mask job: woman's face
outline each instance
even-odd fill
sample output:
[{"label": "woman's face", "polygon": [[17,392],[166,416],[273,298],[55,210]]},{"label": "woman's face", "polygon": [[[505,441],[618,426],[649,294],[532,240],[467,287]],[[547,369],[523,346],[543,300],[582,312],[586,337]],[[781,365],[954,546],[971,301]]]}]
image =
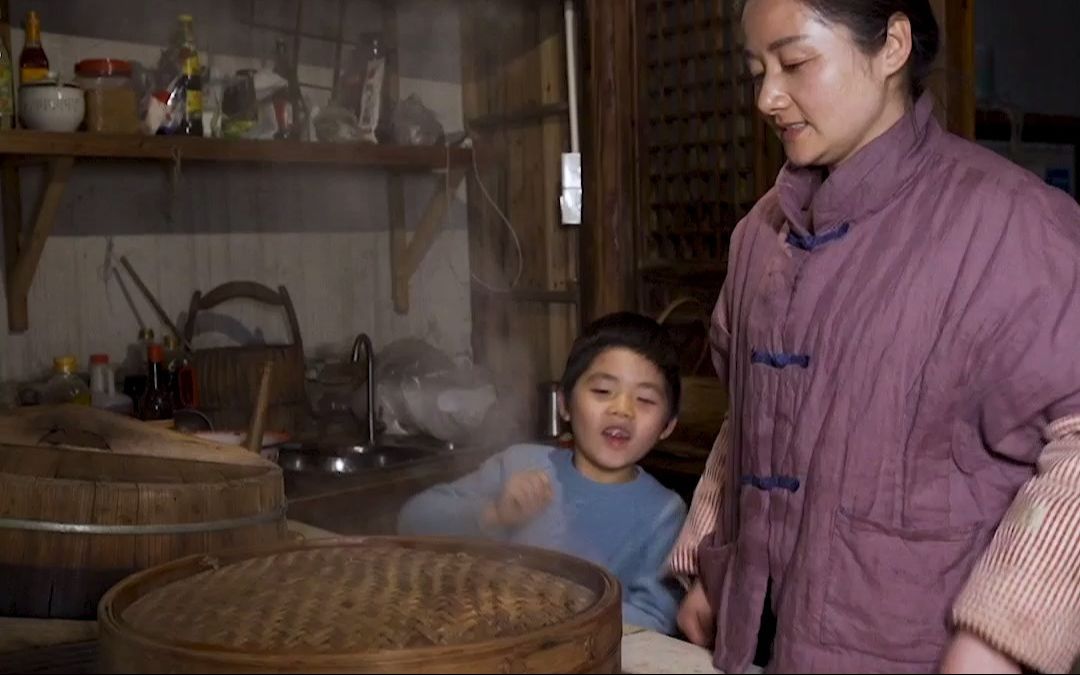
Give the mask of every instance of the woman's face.
[{"label": "woman's face", "polygon": [[856,43],[848,27],[828,22],[798,0],[748,0],[742,18],[749,70],[754,79],[758,108],[781,138],[788,159],[797,166],[818,165],[834,168],[894,124],[904,113],[908,97],[904,67],[911,50],[910,23],[900,14],[890,22],[885,45],[875,54],[868,54]]}]

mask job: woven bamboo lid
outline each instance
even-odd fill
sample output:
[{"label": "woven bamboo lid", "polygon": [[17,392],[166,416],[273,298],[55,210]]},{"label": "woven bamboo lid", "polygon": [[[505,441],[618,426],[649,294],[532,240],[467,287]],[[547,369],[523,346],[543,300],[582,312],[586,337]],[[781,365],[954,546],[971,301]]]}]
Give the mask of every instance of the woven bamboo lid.
[{"label": "woven bamboo lid", "polygon": [[[99,609],[105,650],[111,638],[138,644],[143,655],[157,646],[175,655],[176,649],[215,654],[235,664],[238,655],[256,655],[264,666],[268,658],[288,659],[290,663],[318,668],[321,658],[355,657],[352,666],[362,670],[368,659],[384,664],[394,653],[437,658],[451,650],[461,657],[470,646],[486,652],[503,647],[512,651],[535,639],[546,639],[549,647],[560,643],[560,633],[582,643],[582,659],[597,658],[598,649],[590,623],[601,617],[619,634],[621,624],[618,582],[609,573],[585,561],[549,551],[452,539],[376,537],[295,543],[254,554],[191,557],[136,574],[110,590]],[[138,663],[152,669],[162,663]]]}]

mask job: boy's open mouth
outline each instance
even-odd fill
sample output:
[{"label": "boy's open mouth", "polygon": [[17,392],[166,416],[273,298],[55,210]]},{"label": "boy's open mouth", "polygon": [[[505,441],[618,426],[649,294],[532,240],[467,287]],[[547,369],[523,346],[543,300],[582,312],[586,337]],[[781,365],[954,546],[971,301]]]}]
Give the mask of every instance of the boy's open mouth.
[{"label": "boy's open mouth", "polygon": [[629,430],[621,427],[612,426],[604,429],[602,433],[605,439],[614,444],[621,445],[629,441],[631,437]]}]

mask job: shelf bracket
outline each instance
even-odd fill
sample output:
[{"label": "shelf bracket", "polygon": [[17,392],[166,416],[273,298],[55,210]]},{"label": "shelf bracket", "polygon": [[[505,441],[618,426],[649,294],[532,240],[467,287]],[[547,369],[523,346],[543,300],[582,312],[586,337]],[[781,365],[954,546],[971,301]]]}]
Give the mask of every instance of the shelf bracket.
[{"label": "shelf bracket", "polygon": [[[391,176],[390,193],[390,228],[392,295],[395,311],[400,314],[408,313],[410,305],[409,290],[410,281],[433,244],[444,219],[448,216],[450,200],[465,176],[465,170],[451,170],[448,180],[441,181],[431,197],[410,238],[406,239],[404,224],[404,196],[395,192],[402,190],[399,182],[395,187]],[[400,200],[400,209],[394,206]]]},{"label": "shelf bracket", "polygon": [[[34,221],[28,237],[24,237],[22,232],[21,209],[17,204],[19,197],[19,186],[18,173],[10,161],[4,164],[2,177],[3,197],[3,210],[5,237],[6,286],[9,333],[24,333],[28,328],[28,294],[47,240],[54,228],[56,217],[74,162],[73,156],[49,159],[45,185],[42,191]],[[14,244],[15,250],[10,250]]]}]

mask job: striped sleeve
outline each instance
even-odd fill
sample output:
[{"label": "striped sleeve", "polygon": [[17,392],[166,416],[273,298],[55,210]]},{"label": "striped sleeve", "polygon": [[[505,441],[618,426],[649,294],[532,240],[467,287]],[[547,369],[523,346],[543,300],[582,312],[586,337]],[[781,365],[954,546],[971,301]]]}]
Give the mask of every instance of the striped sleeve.
[{"label": "striped sleeve", "polygon": [[954,605],[952,618],[957,628],[967,630],[1019,662],[1043,672],[1068,673],[1080,652],[1080,415],[1059,419],[1048,427],[1049,441],[1038,459],[1036,476],[1023,486]]},{"label": "striped sleeve", "polygon": [[695,489],[687,516],[676,541],[668,557],[667,565],[669,570],[684,586],[688,586],[691,578],[697,576],[697,556],[699,544],[707,535],[711,534],[716,525],[723,493],[724,468],[731,444],[729,421],[725,417],[706,462],[704,471]]}]

